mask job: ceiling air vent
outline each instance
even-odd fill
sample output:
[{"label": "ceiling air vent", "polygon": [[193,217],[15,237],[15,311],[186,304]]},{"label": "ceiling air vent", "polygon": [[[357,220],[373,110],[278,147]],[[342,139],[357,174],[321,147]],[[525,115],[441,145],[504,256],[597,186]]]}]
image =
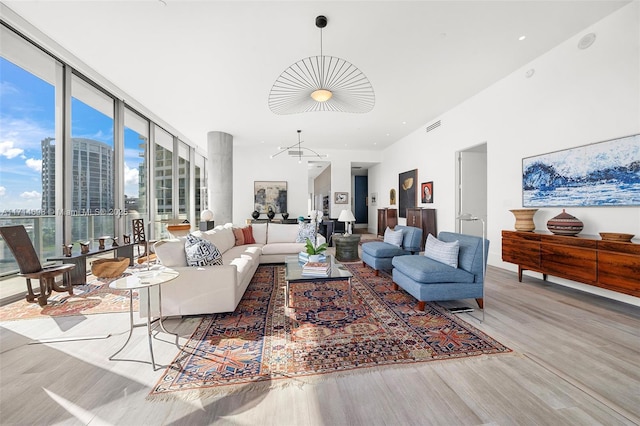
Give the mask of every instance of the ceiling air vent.
[{"label": "ceiling air vent", "polygon": [[429,132],[435,129],[441,125],[441,120],[438,120],[432,124],[428,126],[427,125],[426,132]]}]

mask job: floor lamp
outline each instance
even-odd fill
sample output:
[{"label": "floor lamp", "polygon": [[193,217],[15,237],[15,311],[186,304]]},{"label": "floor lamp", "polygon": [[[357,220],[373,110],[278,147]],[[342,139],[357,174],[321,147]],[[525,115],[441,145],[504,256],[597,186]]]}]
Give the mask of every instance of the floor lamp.
[{"label": "floor lamp", "polygon": [[470,213],[466,213],[458,216],[456,219],[463,221],[480,221],[482,224],[482,282],[482,297],[483,301],[482,316],[482,320],[478,319],[474,315],[470,315],[477,319],[481,322],[484,322],[485,318],[486,301],[485,297],[486,261],[487,263],[486,256],[486,225],[484,220],[479,217],[471,215]]}]

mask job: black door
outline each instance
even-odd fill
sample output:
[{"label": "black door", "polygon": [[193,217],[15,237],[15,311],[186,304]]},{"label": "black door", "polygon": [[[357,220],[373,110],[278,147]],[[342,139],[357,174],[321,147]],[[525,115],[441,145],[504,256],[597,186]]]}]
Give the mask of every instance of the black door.
[{"label": "black door", "polygon": [[354,215],[356,219],[356,223],[363,224],[368,223],[368,209],[366,200],[368,192],[368,176],[355,176],[354,191]]}]

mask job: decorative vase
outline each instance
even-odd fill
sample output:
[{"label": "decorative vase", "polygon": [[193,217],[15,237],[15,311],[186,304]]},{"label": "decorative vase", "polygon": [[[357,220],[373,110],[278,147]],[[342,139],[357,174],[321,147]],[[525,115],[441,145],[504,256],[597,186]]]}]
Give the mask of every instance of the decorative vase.
[{"label": "decorative vase", "polygon": [[283,212],[282,214],[282,218],[285,220],[287,220],[289,216],[289,213],[287,212]]},{"label": "decorative vase", "polygon": [[572,236],[577,234],[581,232],[584,226],[582,221],[571,215],[565,212],[564,208],[561,213],[551,219],[547,222],[547,226],[548,230],[554,234],[559,235]]},{"label": "decorative vase", "polygon": [[269,220],[271,220],[275,217],[275,213],[270,207],[267,213],[267,216]]},{"label": "decorative vase", "polygon": [[252,213],[252,217],[257,220],[259,218],[260,214],[257,210],[254,210]]},{"label": "decorative vase", "polygon": [[318,262],[322,259],[322,255],[320,254],[316,254],[314,255],[309,255],[309,262]]},{"label": "decorative vase", "polygon": [[538,209],[513,209],[509,211],[512,212],[516,219],[515,226],[515,230],[520,231],[529,232],[535,230],[535,224],[533,218]]},{"label": "decorative vase", "polygon": [[63,252],[64,256],[69,257],[73,256],[72,255],[72,249],[73,245],[71,244],[64,244],[62,245],[63,249]]}]

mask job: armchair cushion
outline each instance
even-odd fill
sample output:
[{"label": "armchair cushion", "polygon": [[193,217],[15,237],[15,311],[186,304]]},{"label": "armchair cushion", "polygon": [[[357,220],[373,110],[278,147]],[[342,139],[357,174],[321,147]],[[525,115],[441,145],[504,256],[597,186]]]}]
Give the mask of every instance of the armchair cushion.
[{"label": "armchair cushion", "polygon": [[403,234],[402,230],[395,231],[387,227],[384,234],[383,242],[391,244],[396,246],[400,248],[403,242]]},{"label": "armchair cushion", "polygon": [[393,258],[392,265],[408,277],[415,281],[423,284],[436,283],[473,283],[475,279],[474,274],[464,270],[447,265],[443,263],[424,256],[402,256]]},{"label": "armchair cushion", "polygon": [[426,241],[424,256],[454,268],[458,268],[459,241],[445,242],[438,239],[429,234]]},{"label": "armchair cushion", "polygon": [[379,258],[390,258],[396,256],[401,256],[407,254],[403,249],[394,245],[388,243],[377,241],[369,242],[362,245],[363,252],[369,254],[374,257]]}]

